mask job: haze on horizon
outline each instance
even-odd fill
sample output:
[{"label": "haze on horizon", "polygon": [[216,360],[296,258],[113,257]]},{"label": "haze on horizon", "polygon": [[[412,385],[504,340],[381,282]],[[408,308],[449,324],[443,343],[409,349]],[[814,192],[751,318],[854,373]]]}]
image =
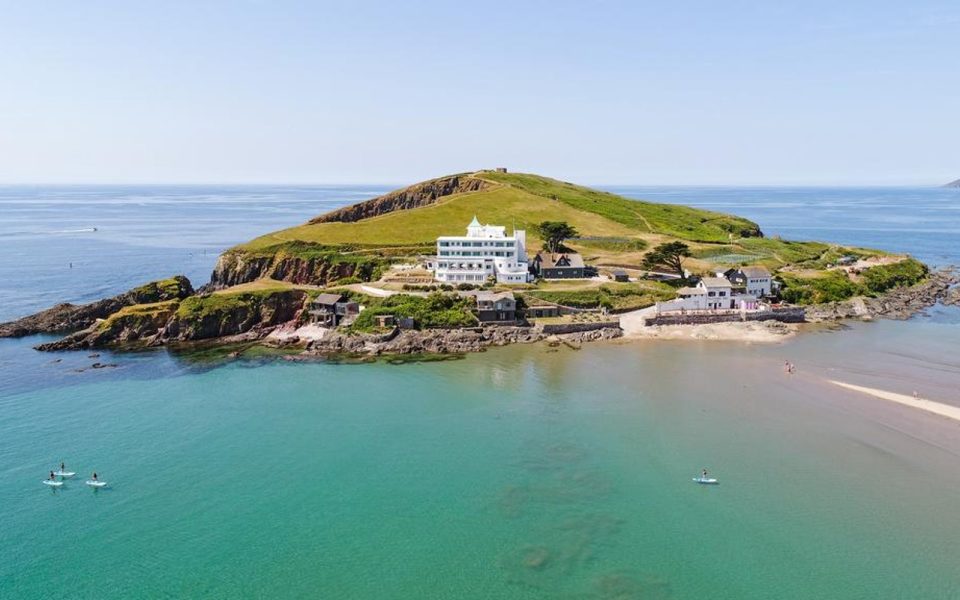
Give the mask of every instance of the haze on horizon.
[{"label": "haze on horizon", "polygon": [[572,2],[402,3],[371,1],[362,4],[288,1],[121,3],[94,0],[83,2],[5,3],[0,29],[0,183],[405,183],[467,169],[502,166],[585,183],[724,185],[939,185],[960,177],[957,58],[960,54],[960,5],[950,1],[888,2]]}]

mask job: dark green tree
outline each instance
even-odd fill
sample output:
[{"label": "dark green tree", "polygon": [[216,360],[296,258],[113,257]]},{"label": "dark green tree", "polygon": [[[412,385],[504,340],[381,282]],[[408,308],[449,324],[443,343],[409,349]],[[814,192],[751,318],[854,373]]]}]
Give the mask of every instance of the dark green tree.
[{"label": "dark green tree", "polygon": [[671,272],[677,273],[680,277],[684,277],[683,262],[683,258],[691,256],[690,250],[688,246],[681,242],[678,241],[674,242],[669,242],[658,245],[644,256],[642,265],[645,269],[652,270],[666,269]]},{"label": "dark green tree", "polygon": [[576,229],[565,222],[543,221],[537,227],[538,234],[544,241],[547,251],[554,253],[559,251],[564,241],[571,238],[575,237],[579,234]]}]

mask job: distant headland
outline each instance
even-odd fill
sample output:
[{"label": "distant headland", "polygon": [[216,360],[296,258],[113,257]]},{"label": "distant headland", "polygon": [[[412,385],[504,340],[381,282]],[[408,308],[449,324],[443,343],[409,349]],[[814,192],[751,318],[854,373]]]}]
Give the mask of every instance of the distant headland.
[{"label": "distant headland", "polygon": [[960,188],[960,179],[958,179],[944,185],[943,187],[946,188]]},{"label": "distant headland", "polygon": [[665,327],[690,327],[731,321],[780,336],[795,327],[783,323],[848,318],[905,317],[949,296],[953,272],[930,273],[919,261],[879,250],[765,236],[758,224],[741,217],[679,205],[641,201],[533,174],[512,173],[502,168],[449,175],[426,181],[323,214],[299,226],[267,234],[228,250],[219,257],[209,283],[197,289],[182,276],[143,285],[116,297],[81,306],[64,304],[0,326],[0,338],[55,332],[66,337],[37,346],[41,350],[248,345],[277,346],[307,355],[459,353],[507,343],[546,340],[572,344]]}]

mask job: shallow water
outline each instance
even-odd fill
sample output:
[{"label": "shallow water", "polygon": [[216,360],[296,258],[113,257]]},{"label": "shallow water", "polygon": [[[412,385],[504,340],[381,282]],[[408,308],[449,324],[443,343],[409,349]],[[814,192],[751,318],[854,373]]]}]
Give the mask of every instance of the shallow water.
[{"label": "shallow water", "polygon": [[[39,354],[29,349],[38,339],[0,341],[0,504],[8,517],[0,543],[0,598],[296,597],[357,598],[952,598],[960,585],[955,556],[960,495],[959,425],[826,387],[827,377],[958,403],[960,310],[938,308],[912,321],[858,324],[844,331],[812,332],[779,345],[647,341],[591,344],[581,349],[515,346],[439,363],[295,364],[269,357],[223,363],[157,352],[91,357],[87,353]],[[37,235],[4,240],[41,249],[28,268],[47,273],[24,301],[28,271],[4,258],[0,270],[23,275],[8,288],[5,314],[14,317],[68,289],[83,299],[98,270],[74,281],[55,261],[86,249],[83,233],[47,238]],[[96,240],[115,259],[114,282],[137,273],[148,279],[190,264],[205,273],[214,259],[178,254],[203,236],[202,228],[183,223],[185,234],[151,242]],[[313,190],[300,191],[295,209],[268,217],[270,200],[255,203],[248,220],[282,227],[313,215]],[[39,483],[61,458],[80,475],[56,492]],[[239,218],[211,237],[224,246],[250,235]],[[242,212],[223,190],[204,227],[216,228],[223,207]],[[722,480],[718,487],[699,487],[690,480],[704,466]],[[95,492],[81,483],[93,468],[112,486]],[[744,206],[739,212],[769,225],[757,215],[768,210],[790,219],[791,210]],[[161,274],[137,261],[155,247]],[[785,358],[799,365],[796,377],[781,372]],[[92,371],[94,360],[118,366]],[[929,228],[944,228],[941,214]],[[706,193],[705,205],[722,201]],[[957,256],[954,245],[940,254]]]},{"label": "shallow water", "polygon": [[[960,527],[954,511],[960,496],[958,456],[814,397],[818,389],[779,370],[782,352],[807,368],[807,351],[792,343],[778,348],[669,344],[597,345],[581,351],[515,346],[447,363],[348,365],[235,362],[221,368],[72,383],[6,397],[0,409],[2,504],[14,518],[7,524],[0,574],[3,590],[16,597],[43,597],[53,586],[69,597],[243,596],[420,597],[756,597],[948,597],[960,584],[953,551]],[[43,473],[62,456],[82,475],[54,493],[39,484]],[[704,465],[722,479],[717,488],[700,488],[689,480]],[[93,468],[112,486],[102,491],[87,490],[80,481]],[[831,334],[869,337],[873,331]]]}]

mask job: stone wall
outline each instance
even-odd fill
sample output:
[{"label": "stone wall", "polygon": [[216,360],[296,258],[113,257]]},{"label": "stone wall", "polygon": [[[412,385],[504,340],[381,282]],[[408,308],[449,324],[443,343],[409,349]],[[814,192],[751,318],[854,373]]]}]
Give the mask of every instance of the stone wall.
[{"label": "stone wall", "polygon": [[725,322],[748,321],[761,321],[774,320],[783,322],[800,323],[805,321],[805,309],[797,307],[793,308],[777,309],[769,311],[740,313],[726,313],[712,314],[708,313],[659,315],[647,318],[644,323],[648,326],[667,325],[702,324]]},{"label": "stone wall", "polygon": [[619,329],[620,325],[618,320],[610,321],[586,323],[572,323],[550,324],[545,324],[541,326],[542,332],[548,335],[556,335],[583,332],[611,328]]}]

